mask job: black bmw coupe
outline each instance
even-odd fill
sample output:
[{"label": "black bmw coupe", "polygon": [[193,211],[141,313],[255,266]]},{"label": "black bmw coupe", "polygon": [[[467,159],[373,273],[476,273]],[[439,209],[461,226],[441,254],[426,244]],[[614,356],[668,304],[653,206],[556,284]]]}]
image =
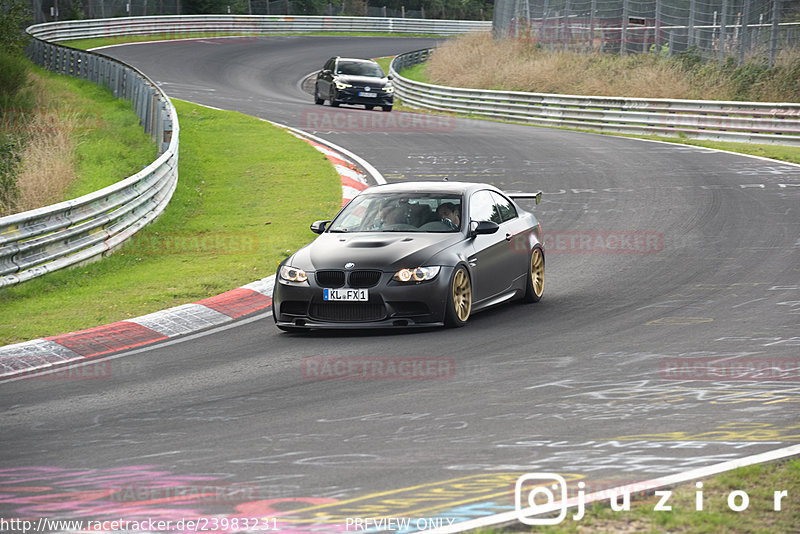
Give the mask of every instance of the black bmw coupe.
[{"label": "black bmw coupe", "polygon": [[[536,302],[543,298],[545,261],[541,226],[533,214],[522,209],[509,195],[490,185],[458,182],[411,182],[377,186],[366,189],[343,208],[332,221],[316,221],[310,227],[320,237],[279,264],[273,296],[273,314],[278,328],[288,331],[322,328],[386,328],[424,326],[463,326],[473,313],[513,299]],[[539,202],[539,194],[514,196],[532,198]]]}]

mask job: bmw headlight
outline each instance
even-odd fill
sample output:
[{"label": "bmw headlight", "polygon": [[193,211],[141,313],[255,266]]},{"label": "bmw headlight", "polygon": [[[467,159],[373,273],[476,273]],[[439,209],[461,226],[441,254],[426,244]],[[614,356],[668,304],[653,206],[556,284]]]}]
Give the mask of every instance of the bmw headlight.
[{"label": "bmw headlight", "polygon": [[308,278],[306,273],[301,269],[295,268],[287,265],[283,265],[280,269],[279,274],[281,279],[286,281],[293,282],[305,282]]},{"label": "bmw headlight", "polygon": [[335,85],[337,89],[344,89],[352,87],[352,85],[351,84],[347,84],[343,82],[337,80],[336,82],[335,80]]},{"label": "bmw headlight", "polygon": [[434,279],[438,274],[440,270],[440,266],[434,266],[430,267],[419,267],[411,269],[402,269],[395,274],[392,279],[396,281],[405,283],[414,282],[420,282]]}]

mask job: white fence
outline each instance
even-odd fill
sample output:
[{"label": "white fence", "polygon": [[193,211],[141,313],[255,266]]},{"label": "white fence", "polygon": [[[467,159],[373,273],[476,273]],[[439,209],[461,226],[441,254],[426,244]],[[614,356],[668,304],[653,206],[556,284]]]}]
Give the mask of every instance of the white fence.
[{"label": "white fence", "polygon": [[347,32],[453,35],[476,31],[490,31],[492,26],[491,21],[474,21],[365,17],[337,17],[281,15],[187,15],[180,16],[127,17],[46,23],[33,26],[37,36],[48,41],[62,41],[70,39],[135,35],[206,34],[218,35],[231,34],[244,34],[261,35],[274,33]]},{"label": "white fence", "polygon": [[396,95],[407,105],[414,107],[460,113],[474,116],[547,126],[561,126],[590,130],[639,135],[683,136],[709,140],[800,146],[800,103],[769,103],[652,99],[564,95],[456,88],[422,83],[402,77],[397,73],[404,68],[426,61],[433,50],[427,49],[403,54],[394,59],[391,66]]}]

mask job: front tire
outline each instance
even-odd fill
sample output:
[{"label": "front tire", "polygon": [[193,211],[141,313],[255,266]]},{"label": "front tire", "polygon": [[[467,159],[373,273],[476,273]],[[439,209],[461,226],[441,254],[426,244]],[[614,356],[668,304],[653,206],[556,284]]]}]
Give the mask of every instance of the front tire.
[{"label": "front tire", "polygon": [[314,100],[314,101],[316,105],[320,105],[324,104],[324,99],[320,98],[319,95],[318,85],[315,85]]},{"label": "front tire", "polygon": [[331,87],[329,99],[331,108],[332,107],[338,107],[340,104],[340,102],[336,100],[336,94],[335,90]]},{"label": "front tire", "polygon": [[394,106],[388,105],[384,105],[386,106],[382,106],[382,111],[387,112],[391,112],[393,107]]},{"label": "front tire", "polygon": [[471,282],[466,268],[462,266],[458,266],[455,270],[450,281],[445,319],[446,326],[451,327],[461,327],[465,325],[471,313],[472,297]]},{"label": "front tire", "polygon": [[544,254],[541,248],[537,247],[531,251],[530,265],[526,285],[526,291],[523,301],[529,303],[539,302],[543,295],[544,286],[545,266]]}]

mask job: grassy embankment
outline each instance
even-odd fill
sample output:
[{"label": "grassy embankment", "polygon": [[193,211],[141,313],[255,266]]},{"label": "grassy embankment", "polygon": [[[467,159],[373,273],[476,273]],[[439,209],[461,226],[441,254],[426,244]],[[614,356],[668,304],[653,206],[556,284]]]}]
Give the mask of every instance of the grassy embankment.
[{"label": "grassy embankment", "polygon": [[[787,53],[779,57],[775,68],[768,69],[762,65],[747,64],[740,68],[730,61],[721,66],[714,62],[703,63],[694,55],[686,54],[668,58],[650,54],[619,56],[605,54],[585,55],[564,52],[550,53],[527,43],[493,40],[489,34],[472,34],[445,41],[428,62],[402,71],[404,77],[427,83],[456,87],[545,93],[652,98],[786,102],[800,102],[800,55]],[[720,149],[800,163],[800,148],[775,145],[703,141],[682,137],[648,136],[631,136]],[[383,66],[388,72],[388,60]]]},{"label": "grassy embankment", "polygon": [[47,205],[94,191],[136,172],[156,157],[158,150],[139,125],[129,103],[114,98],[111,93],[90,82],[59,76],[42,69],[31,66],[28,85],[19,105],[3,110],[0,131],[18,140],[22,159],[16,179],[18,192],[16,198],[1,210],[3,215]]},{"label": "grassy embankment", "polygon": [[[153,224],[140,231],[124,248],[104,260],[79,268],[57,272],[14,287],[0,289],[0,345],[106,324],[211,296],[272,274],[281,259],[314,237],[307,228],[310,221],[335,214],[342,196],[338,176],[323,155],[304,142],[263,121],[237,113],[216,111],[176,100],[181,129],[179,183],[167,211]],[[89,82],[52,76],[59,89],[51,93],[52,115],[61,116],[60,103],[70,101],[69,114],[83,118],[78,122],[91,128],[77,136],[75,156],[76,180],[69,185],[65,197],[86,193],[137,171],[154,159],[155,147],[137,124],[138,133],[145,141],[139,153],[123,145],[106,145],[118,128],[107,119],[119,113],[137,122],[128,102],[118,101]]]}]

